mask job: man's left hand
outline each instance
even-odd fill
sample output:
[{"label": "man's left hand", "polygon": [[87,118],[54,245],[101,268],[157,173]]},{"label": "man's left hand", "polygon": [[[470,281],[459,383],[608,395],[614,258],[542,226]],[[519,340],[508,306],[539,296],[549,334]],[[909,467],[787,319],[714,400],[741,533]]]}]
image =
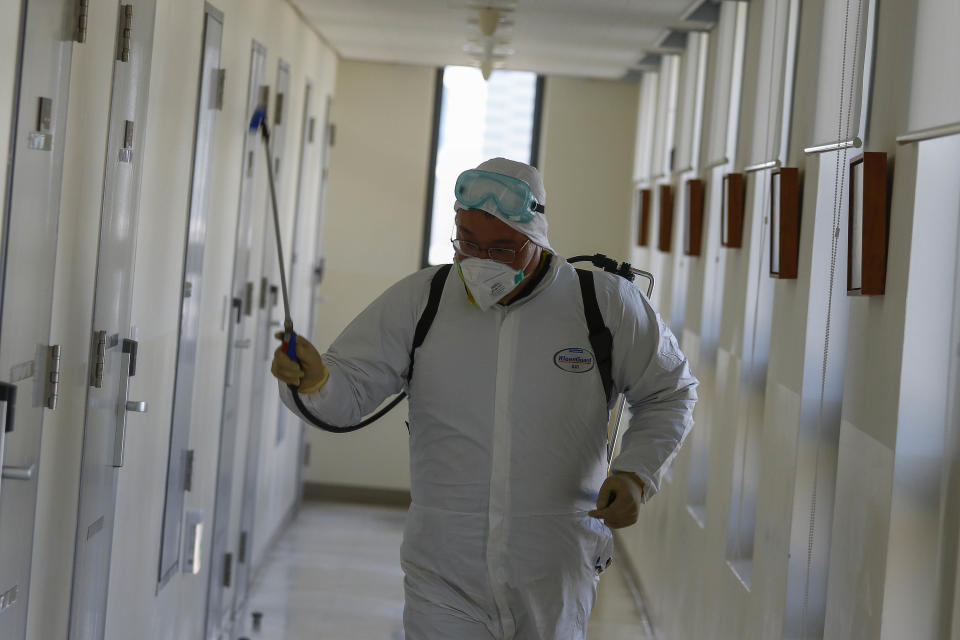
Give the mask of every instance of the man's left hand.
[{"label": "man's left hand", "polygon": [[607,477],[600,489],[597,501],[597,509],[591,511],[587,514],[597,519],[603,519],[608,526],[613,529],[629,526],[635,523],[638,518],[638,510],[642,500],[643,482],[636,474],[628,472],[617,472]]}]

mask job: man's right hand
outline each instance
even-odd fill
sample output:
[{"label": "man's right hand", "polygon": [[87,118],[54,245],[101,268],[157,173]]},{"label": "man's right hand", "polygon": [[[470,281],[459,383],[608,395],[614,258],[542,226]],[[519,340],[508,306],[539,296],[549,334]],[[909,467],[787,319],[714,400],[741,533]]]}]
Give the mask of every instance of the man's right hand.
[{"label": "man's right hand", "polygon": [[[329,377],[328,371],[315,347],[306,339],[297,334],[295,351],[298,363],[288,357],[281,346],[276,349],[272,363],[271,372],[278,380],[296,386],[299,392],[304,394],[313,393],[323,387]],[[283,340],[283,333],[279,331],[275,336],[278,340]]]}]

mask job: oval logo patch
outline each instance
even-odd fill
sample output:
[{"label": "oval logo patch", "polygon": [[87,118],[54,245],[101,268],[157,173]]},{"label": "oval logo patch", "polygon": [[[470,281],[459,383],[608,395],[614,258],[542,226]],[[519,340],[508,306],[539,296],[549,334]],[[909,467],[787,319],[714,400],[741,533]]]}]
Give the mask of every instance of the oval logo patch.
[{"label": "oval logo patch", "polygon": [[576,373],[580,373],[587,372],[593,369],[595,360],[593,354],[588,350],[577,348],[567,348],[556,353],[554,357],[554,362],[557,367],[565,371]]}]

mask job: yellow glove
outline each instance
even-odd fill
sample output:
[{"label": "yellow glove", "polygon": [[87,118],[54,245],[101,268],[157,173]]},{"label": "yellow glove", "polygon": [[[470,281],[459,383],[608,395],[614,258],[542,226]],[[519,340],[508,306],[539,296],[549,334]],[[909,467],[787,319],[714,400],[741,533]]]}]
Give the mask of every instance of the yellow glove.
[{"label": "yellow glove", "polygon": [[601,486],[597,501],[597,509],[590,511],[588,515],[603,520],[611,529],[629,526],[635,523],[638,518],[638,510],[641,503],[644,484],[642,479],[634,473],[626,472],[615,472],[608,476]]},{"label": "yellow glove", "polygon": [[[329,378],[329,371],[323,363],[320,355],[312,344],[301,336],[297,334],[295,352],[299,363],[292,360],[288,357],[281,346],[276,349],[272,363],[271,372],[277,379],[288,384],[297,385],[300,393],[306,394],[313,393],[322,388]],[[274,337],[283,340],[283,332],[278,332]]]}]

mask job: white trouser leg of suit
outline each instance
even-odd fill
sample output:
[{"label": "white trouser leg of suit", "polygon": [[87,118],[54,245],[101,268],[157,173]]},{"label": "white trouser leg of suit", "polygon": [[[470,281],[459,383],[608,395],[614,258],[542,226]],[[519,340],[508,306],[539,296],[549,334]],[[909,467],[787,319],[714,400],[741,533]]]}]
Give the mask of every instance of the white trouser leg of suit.
[{"label": "white trouser leg of suit", "polygon": [[485,528],[487,514],[456,513],[413,505],[409,512],[402,551],[405,594],[404,624],[407,640],[473,639],[518,640],[584,640],[589,616],[595,600],[599,566],[602,570],[612,556],[612,535],[602,523],[583,514],[510,518],[506,529],[511,551],[509,562],[496,564],[492,576],[485,552],[488,538]]}]

